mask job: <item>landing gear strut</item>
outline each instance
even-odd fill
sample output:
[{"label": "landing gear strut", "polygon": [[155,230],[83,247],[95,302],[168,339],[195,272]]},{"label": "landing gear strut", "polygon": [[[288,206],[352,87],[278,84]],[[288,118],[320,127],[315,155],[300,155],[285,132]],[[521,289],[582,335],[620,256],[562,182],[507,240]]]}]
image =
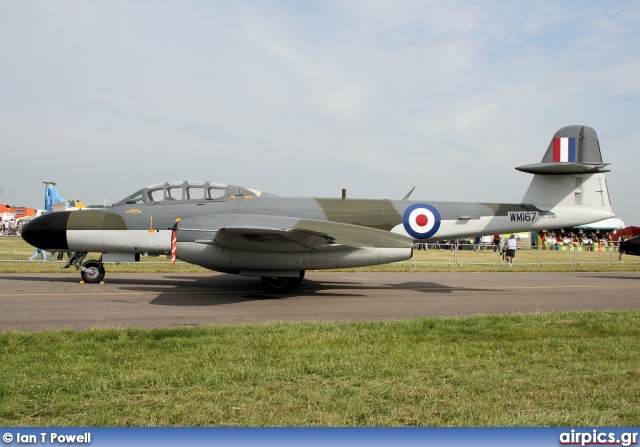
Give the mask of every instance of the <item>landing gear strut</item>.
[{"label": "landing gear strut", "polygon": [[102,262],[99,260],[90,260],[82,263],[87,254],[86,252],[75,252],[63,267],[63,268],[67,268],[72,265],[76,267],[76,269],[80,270],[82,279],[87,283],[100,283],[103,279],[105,275],[105,269]]}]

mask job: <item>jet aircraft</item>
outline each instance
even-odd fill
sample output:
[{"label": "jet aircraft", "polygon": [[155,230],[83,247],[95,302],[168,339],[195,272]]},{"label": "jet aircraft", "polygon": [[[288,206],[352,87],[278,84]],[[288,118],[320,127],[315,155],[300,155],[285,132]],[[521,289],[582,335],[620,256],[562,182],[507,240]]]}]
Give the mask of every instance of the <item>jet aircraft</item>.
[{"label": "jet aircraft", "polygon": [[[562,128],[555,133],[541,162],[517,167],[521,171],[535,175],[521,203],[460,203],[428,201],[322,198],[287,198],[243,187],[204,181],[184,181],[155,184],[137,191],[110,208],[50,213],[37,218],[24,227],[22,237],[31,245],[48,250],[73,252],[65,267],[76,266],[85,282],[101,282],[105,274],[104,263],[135,261],[143,254],[164,255],[220,272],[259,277],[267,292],[288,293],[300,283],[306,270],[341,268],[382,264],[411,259],[414,243],[487,234],[506,233],[569,227],[599,221],[613,216],[604,173],[609,171],[603,162],[596,132],[590,127],[577,125]],[[102,254],[98,260],[84,260],[89,252]]]},{"label": "jet aircraft", "polygon": [[626,240],[620,244],[619,250],[626,254],[640,256],[640,236],[637,236]]}]

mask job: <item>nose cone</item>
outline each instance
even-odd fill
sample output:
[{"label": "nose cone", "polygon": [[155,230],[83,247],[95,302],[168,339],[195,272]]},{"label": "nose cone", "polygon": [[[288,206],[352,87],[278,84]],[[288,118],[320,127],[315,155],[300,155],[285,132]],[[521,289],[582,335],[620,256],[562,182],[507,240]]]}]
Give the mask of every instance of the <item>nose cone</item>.
[{"label": "nose cone", "polygon": [[21,233],[23,239],[32,246],[47,250],[68,250],[68,246],[66,234],[68,220],[70,211],[63,211],[40,216],[25,225]]}]

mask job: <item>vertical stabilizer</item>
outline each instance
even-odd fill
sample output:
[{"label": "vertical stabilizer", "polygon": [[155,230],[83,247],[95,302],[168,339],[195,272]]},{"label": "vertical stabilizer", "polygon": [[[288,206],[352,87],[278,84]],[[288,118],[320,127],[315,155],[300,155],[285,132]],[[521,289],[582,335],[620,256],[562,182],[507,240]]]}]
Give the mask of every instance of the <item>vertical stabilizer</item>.
[{"label": "vertical stabilizer", "polygon": [[533,179],[523,199],[523,203],[539,206],[550,209],[556,206],[576,206],[599,210],[612,213],[605,176],[607,163],[603,163],[598,139],[595,130],[586,126],[575,125],[565,127],[557,131],[549,145],[541,163],[516,167],[519,171],[535,174]]}]

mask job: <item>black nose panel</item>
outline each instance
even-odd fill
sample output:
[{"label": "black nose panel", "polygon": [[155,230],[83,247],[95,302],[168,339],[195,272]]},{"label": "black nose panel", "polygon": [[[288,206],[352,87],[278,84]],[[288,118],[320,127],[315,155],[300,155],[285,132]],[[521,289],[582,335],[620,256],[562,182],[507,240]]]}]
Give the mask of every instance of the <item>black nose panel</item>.
[{"label": "black nose panel", "polygon": [[30,244],[35,247],[47,250],[68,250],[68,246],[66,234],[67,222],[69,217],[70,211],[62,211],[43,215],[26,224],[23,229],[21,234],[23,239]]}]

